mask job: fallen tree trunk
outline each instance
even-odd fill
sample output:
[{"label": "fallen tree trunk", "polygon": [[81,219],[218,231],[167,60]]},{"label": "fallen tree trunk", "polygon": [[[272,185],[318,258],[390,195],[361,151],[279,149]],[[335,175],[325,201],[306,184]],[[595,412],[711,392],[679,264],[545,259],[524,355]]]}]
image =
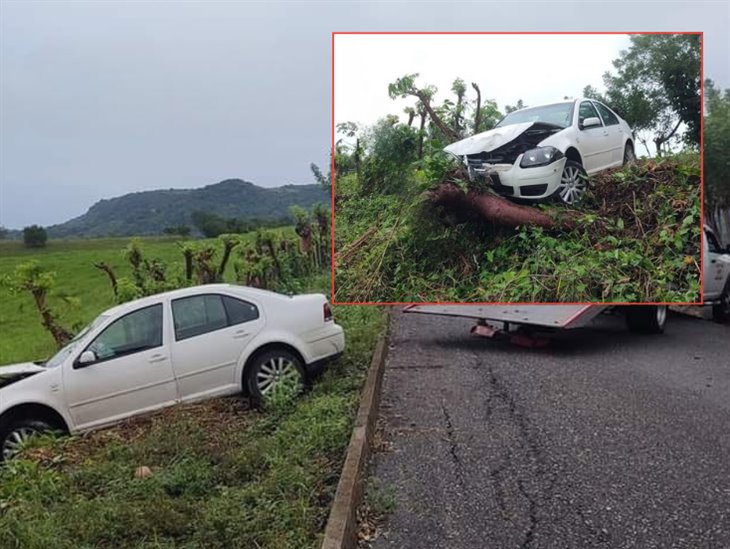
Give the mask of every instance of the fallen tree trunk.
[{"label": "fallen tree trunk", "polygon": [[515,227],[524,225],[537,226],[549,229],[571,229],[575,227],[575,219],[570,212],[562,211],[546,212],[530,206],[519,205],[489,191],[479,192],[471,189],[465,192],[452,183],[441,183],[438,187],[427,193],[432,202],[445,208],[460,211],[467,209],[474,211],[487,220],[500,225]]}]

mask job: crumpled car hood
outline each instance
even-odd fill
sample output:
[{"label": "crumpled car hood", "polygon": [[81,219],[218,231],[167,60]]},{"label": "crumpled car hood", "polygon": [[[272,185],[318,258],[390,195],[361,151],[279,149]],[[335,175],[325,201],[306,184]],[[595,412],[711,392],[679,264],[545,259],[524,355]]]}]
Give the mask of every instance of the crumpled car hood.
[{"label": "crumpled car hood", "polygon": [[486,152],[490,152],[504,145],[513,141],[535,124],[535,122],[526,122],[492,129],[469,137],[451,144],[444,148],[444,151],[457,156],[461,156]]},{"label": "crumpled car hood", "polygon": [[29,362],[4,366],[0,366],[0,389],[15,382],[45,370],[45,368],[34,363]]},{"label": "crumpled car hood", "polygon": [[20,374],[28,374],[37,373],[45,370],[44,367],[39,365],[32,362],[27,362],[23,363],[19,363],[10,365],[0,366],[0,376],[4,376]]}]

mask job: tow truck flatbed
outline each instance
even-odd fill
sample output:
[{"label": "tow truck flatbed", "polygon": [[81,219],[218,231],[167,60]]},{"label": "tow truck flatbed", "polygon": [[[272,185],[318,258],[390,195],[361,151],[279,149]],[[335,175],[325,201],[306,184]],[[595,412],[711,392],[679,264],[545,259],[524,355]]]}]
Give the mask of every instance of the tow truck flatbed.
[{"label": "tow truck flatbed", "polygon": [[410,313],[418,313],[462,317],[503,322],[513,324],[536,326],[560,329],[570,329],[584,326],[610,306],[603,305],[581,304],[583,305],[409,305],[403,311]]}]

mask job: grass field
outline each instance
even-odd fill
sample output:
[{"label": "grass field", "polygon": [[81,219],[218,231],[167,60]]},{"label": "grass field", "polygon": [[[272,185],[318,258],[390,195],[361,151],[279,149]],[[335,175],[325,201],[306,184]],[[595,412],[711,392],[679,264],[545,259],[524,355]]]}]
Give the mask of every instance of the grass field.
[{"label": "grass field", "polygon": [[[41,439],[20,458],[0,467],[0,548],[152,547],[223,548],[231,547],[290,548],[317,547],[321,538],[349,437],[360,389],[374,345],[384,326],[384,310],[373,307],[336,307],[335,318],[346,330],[347,350],[303,396],[293,402],[281,403],[263,413],[250,409],[244,399],[236,397],[174,407],[148,417],[134,419],[117,426],[78,437]],[[9,273],[18,262],[33,258],[58,274],[58,289],[81,299],[80,306],[59,308],[63,320],[83,324],[114,302],[108,282],[91,264],[102,259],[116,268],[120,277],[129,274],[121,254],[127,238],[83,241],[50,242],[46,250],[27,251],[15,243],[0,243],[0,274]],[[42,329],[30,297],[2,295],[0,311],[0,363],[39,358],[53,352],[53,341]],[[180,256],[173,239],[148,239],[142,244],[148,255],[174,261]],[[306,281],[307,289],[329,294],[329,273],[323,273]],[[134,470],[145,465],[152,476],[136,479]]]}]

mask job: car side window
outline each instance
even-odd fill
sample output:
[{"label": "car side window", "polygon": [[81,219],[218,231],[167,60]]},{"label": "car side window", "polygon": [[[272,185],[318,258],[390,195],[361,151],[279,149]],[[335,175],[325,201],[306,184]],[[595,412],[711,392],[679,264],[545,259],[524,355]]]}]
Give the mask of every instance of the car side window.
[{"label": "car side window", "polygon": [[130,313],[113,322],[98,335],[86,349],[95,352],[98,362],[112,359],[161,346],[163,337],[163,329],[162,304],[157,304]]},{"label": "car side window", "polygon": [[708,245],[708,250],[713,253],[722,253],[723,251],[718,241],[713,233],[706,231],[705,234],[707,239]]},{"label": "car side window", "polygon": [[600,119],[596,110],[590,101],[584,101],[580,103],[579,112],[579,124],[582,126],[586,118],[596,117]]},{"label": "car side window", "polygon": [[172,300],[172,308],[176,341],[178,341],[224,328],[228,325],[226,311],[220,295],[207,294]]},{"label": "car side window", "polygon": [[594,105],[597,109],[602,117],[603,121],[606,126],[618,125],[619,121],[616,115],[609,109],[604,105],[598,102],[594,102]]},{"label": "car side window", "polygon": [[250,303],[228,296],[223,296],[222,298],[227,313],[229,325],[235,325],[251,321],[259,318],[259,312],[257,307]]}]

